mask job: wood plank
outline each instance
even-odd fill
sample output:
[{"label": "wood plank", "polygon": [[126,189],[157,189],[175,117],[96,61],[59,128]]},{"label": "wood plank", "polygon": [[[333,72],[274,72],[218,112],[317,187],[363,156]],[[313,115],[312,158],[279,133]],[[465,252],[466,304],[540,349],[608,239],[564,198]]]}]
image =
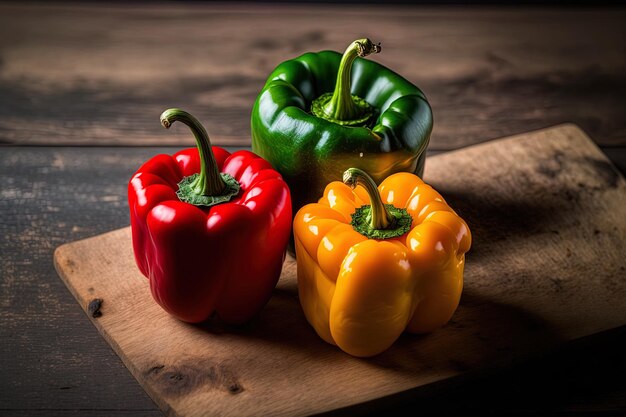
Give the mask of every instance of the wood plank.
[{"label": "wood plank", "polygon": [[40,415],[53,416],[76,415],[148,415],[147,410],[159,412],[153,402],[125,368],[120,359],[76,307],[75,300],[59,280],[52,263],[53,251],[60,244],[100,233],[129,224],[128,210],[125,198],[126,183],[133,170],[158,149],[116,149],[12,148],[0,149],[0,312],[0,415]]},{"label": "wood plank", "polygon": [[623,326],[626,322],[626,306],[622,301],[625,294],[626,181],[583,132],[573,125],[565,125],[429,158],[424,179],[435,186],[471,226],[475,242],[467,260],[466,283],[461,306],[448,326],[428,336],[404,336],[388,352],[367,361],[353,358],[320,341],[303,318],[298,303],[293,262],[287,262],[274,296],[260,316],[248,325],[234,330],[213,323],[202,326],[189,326],[171,318],[152,301],[146,282],[134,265],[128,227],[62,246],[55,251],[55,264],[59,274],[84,310],[93,298],[103,298],[102,316],[91,320],[158,405],[169,415],[196,415],[222,413],[296,415],[329,411],[408,390],[415,390],[541,353],[577,339]]},{"label": "wood plank", "polygon": [[623,8],[575,9],[537,8],[381,6],[266,4],[233,5],[210,3],[186,4],[83,4],[71,3],[0,5],[0,141],[6,144],[123,145],[172,145],[193,144],[186,131],[163,131],[157,117],[166,107],[184,107],[205,122],[215,143],[243,146],[250,145],[249,117],[252,104],[270,71],[280,62],[310,50],[332,49],[341,51],[353,39],[366,35],[383,43],[383,52],[374,58],[421,87],[430,98],[436,122],[431,144],[432,150],[449,150],[491,139],[572,121],[590,133],[597,143],[604,146],[626,145],[626,105],[621,98],[626,90],[626,56],[623,52],[626,12]]},{"label": "wood plank", "polygon": [[[174,153],[178,148],[35,147],[5,146],[0,153],[0,237],[0,334],[0,415],[48,416],[89,415],[125,416],[131,415],[162,414],[89,320],[84,320],[84,314],[55,271],[51,261],[54,249],[61,244],[100,234],[128,224],[128,208],[124,198],[126,180],[135,168],[149,157],[161,152]],[[517,367],[500,368],[489,378],[474,379],[457,387],[447,385],[438,391],[411,395],[408,401],[426,415],[471,416],[486,414],[486,403],[492,415],[508,415],[623,414],[626,409],[626,381],[622,377],[626,371],[626,333],[617,337],[605,338],[594,337],[584,350],[567,348],[543,357],[539,361]],[[365,405],[357,415],[402,414],[403,400]],[[604,148],[603,152],[614,162],[626,166],[618,148]],[[95,190],[106,190],[98,195]]]}]

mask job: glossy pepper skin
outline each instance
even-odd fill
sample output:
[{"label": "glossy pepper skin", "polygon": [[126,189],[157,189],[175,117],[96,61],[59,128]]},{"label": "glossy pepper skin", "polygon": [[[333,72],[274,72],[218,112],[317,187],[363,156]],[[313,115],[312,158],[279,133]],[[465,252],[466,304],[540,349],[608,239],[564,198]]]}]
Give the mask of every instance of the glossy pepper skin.
[{"label": "glossy pepper skin", "polygon": [[[343,55],[333,51],[310,52],[279,64],[269,76],[254,105],[251,116],[252,150],[269,161],[284,177],[291,188],[294,214],[302,205],[317,201],[327,184],[341,177],[343,171],[350,167],[360,168],[369,173],[377,183],[393,173],[403,171],[421,175],[424,167],[425,155],[433,124],[432,112],[424,93],[409,81],[380,64],[360,57],[341,65],[351,47]],[[374,115],[365,122],[351,124],[350,119],[359,119],[339,105],[334,115],[320,117],[311,113],[313,102],[325,93],[338,92],[343,89],[344,104],[349,102],[350,93],[363,99],[371,106]],[[363,44],[371,41],[364,39],[354,42]],[[343,115],[347,124],[337,120]]]},{"label": "glossy pepper skin", "polygon": [[153,298],[168,312],[182,321],[194,323],[201,322],[216,314],[224,323],[237,324],[246,322],[258,313],[268,301],[280,275],[291,227],[292,216],[289,190],[279,173],[272,169],[269,163],[251,152],[243,150],[231,154],[220,147],[211,147],[218,172],[230,174],[240,185],[240,191],[229,201],[209,207],[197,206],[180,200],[177,194],[179,182],[185,177],[201,172],[201,159],[197,148],[184,149],[172,155],[157,155],[143,164],[129,180],[128,197],[135,259],[140,271],[149,279]]},{"label": "glossy pepper skin", "polygon": [[463,287],[463,273],[466,253],[471,247],[471,234],[467,225],[444,200],[440,194],[414,174],[396,173],[385,179],[378,188],[382,202],[406,210],[412,221],[407,233],[388,239],[371,239],[356,231],[351,222],[351,217],[359,207],[370,204],[370,194],[360,185],[353,189],[341,182],[330,182],[318,203],[309,204],[299,210],[294,221],[299,297],[306,318],[321,338],[354,356],[365,357],[374,356],[388,349],[404,331],[415,333],[431,332],[447,323],[457,308]]}]

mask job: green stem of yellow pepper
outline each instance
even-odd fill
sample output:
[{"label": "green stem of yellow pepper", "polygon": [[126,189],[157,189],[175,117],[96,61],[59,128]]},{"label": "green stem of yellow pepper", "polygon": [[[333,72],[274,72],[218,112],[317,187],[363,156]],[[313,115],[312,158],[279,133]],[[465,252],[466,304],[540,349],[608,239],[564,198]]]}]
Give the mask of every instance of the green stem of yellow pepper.
[{"label": "green stem of yellow pepper", "polygon": [[373,108],[363,99],[355,95],[351,95],[351,72],[352,66],[357,56],[364,57],[371,54],[380,52],[381,48],[379,44],[374,44],[370,39],[360,39],[351,43],[343,54],[339,67],[335,88],[333,93],[327,93],[323,94],[312,102],[311,108],[311,112],[316,116],[339,124],[352,126],[365,125],[369,120],[374,112]]},{"label": "green stem of yellow pepper", "polygon": [[367,173],[360,169],[356,168],[348,168],[343,175],[343,182],[354,189],[358,185],[362,185],[369,195],[371,204],[371,214],[369,224],[370,228],[375,229],[388,229],[393,220],[393,218],[388,211],[382,201],[376,185],[372,178]]},{"label": "green stem of yellow pepper", "polygon": [[397,208],[391,204],[384,204],[374,180],[365,172],[357,168],[348,168],[343,175],[343,182],[353,188],[361,184],[366,190],[370,198],[370,205],[365,205],[357,209],[352,215],[352,219],[351,224],[356,231],[369,238],[376,239],[387,239],[400,236],[406,233],[411,229],[412,219],[406,209]]}]

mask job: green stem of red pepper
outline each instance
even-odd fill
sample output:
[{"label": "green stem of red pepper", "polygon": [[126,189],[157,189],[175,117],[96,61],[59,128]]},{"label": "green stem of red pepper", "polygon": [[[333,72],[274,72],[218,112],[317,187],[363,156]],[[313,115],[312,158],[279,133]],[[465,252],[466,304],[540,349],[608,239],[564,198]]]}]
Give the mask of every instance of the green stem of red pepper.
[{"label": "green stem of red pepper", "polygon": [[311,107],[311,112],[316,116],[339,124],[353,126],[361,126],[366,124],[374,113],[374,109],[362,98],[351,94],[351,72],[352,66],[357,56],[364,57],[371,54],[380,52],[381,48],[379,44],[375,44],[368,39],[362,39],[352,42],[344,53],[340,63],[334,93],[325,93],[313,101]]},{"label": "green stem of red pepper", "polygon": [[357,168],[348,168],[343,175],[343,182],[354,189],[358,185],[363,186],[367,192],[370,199],[370,205],[365,205],[357,209],[352,216],[351,224],[356,231],[369,238],[376,239],[386,239],[400,236],[409,231],[412,223],[412,218],[405,209],[401,209],[396,207],[391,204],[384,204],[381,197],[375,182],[366,172]]},{"label": "green stem of red pepper", "polygon": [[192,115],[181,109],[173,108],[163,112],[160,117],[161,124],[168,129],[174,122],[179,121],[187,125],[191,130],[195,138],[201,163],[201,172],[184,178],[179,184],[178,196],[181,201],[200,206],[208,207],[228,201],[238,193],[240,187],[236,180],[228,174],[220,173],[207,132],[200,122]]}]

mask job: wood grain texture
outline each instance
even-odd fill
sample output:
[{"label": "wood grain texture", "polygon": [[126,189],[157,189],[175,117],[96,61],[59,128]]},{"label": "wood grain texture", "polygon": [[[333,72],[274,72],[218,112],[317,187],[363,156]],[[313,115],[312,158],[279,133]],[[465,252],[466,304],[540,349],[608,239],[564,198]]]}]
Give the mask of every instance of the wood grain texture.
[{"label": "wood grain texture", "polygon": [[126,183],[134,168],[158,149],[116,149],[94,148],[89,152],[79,149],[43,148],[3,148],[0,152],[0,293],[0,415],[95,415],[156,415],[154,404],[123,366],[119,359],[92,325],[83,321],[84,315],[76,309],[75,300],[59,280],[52,264],[53,250],[62,243],[102,233],[113,227],[121,227],[129,223],[125,197]]},{"label": "wood grain texture", "polygon": [[626,146],[626,55],[624,47],[626,11],[622,9],[484,8],[399,6],[354,6],[224,3],[186,4],[102,4],[50,3],[17,5],[0,3],[0,141],[6,144],[75,145],[142,145],[193,144],[193,139],[185,130],[165,131],[159,125],[158,116],[167,107],[184,107],[204,121],[215,143],[243,146],[250,145],[249,110],[270,71],[279,63],[308,51],[326,49],[343,50],[350,41],[366,35],[383,43],[383,52],[372,58],[398,72],[423,89],[432,104],[436,122],[430,149],[445,150],[565,122],[576,122],[602,146]]},{"label": "wood grain texture", "polygon": [[299,309],[293,263],[287,263],[274,296],[260,316],[248,325],[233,330],[213,323],[202,326],[185,325],[168,316],[151,300],[147,283],[134,266],[128,228],[62,246],[55,253],[56,268],[84,310],[93,298],[103,298],[102,316],[91,319],[145,389],[168,415],[234,414],[293,415],[332,410],[455,377],[481,371],[554,348],[573,340],[623,326],[626,322],[626,305],[622,302],[626,289],[624,274],[626,270],[626,181],[581,131],[570,124],[433,157],[428,161],[424,180],[434,185],[468,222],[475,240],[467,261],[466,284],[461,305],[451,324],[429,336],[404,336],[387,352],[369,360],[357,360],[320,341],[305,321]]},{"label": "wood grain texture", "polygon": [[[0,150],[0,324],[0,416],[138,416],[162,414],[89,320],[84,320],[84,314],[55,271],[52,262],[54,249],[61,244],[97,235],[129,224],[128,207],[124,198],[126,181],[139,164],[158,153],[174,153],[178,148],[34,147],[7,146]],[[626,408],[626,355],[626,333],[611,332],[611,338],[594,337],[584,348],[574,349],[572,345],[516,367],[501,367],[489,377],[475,378],[453,386],[447,384],[439,390],[419,391],[403,398],[364,404],[348,414],[361,416],[406,415],[405,404],[424,415],[465,417],[480,415],[516,416],[525,415],[562,416],[568,414],[621,416]],[[611,148],[604,151],[617,163],[620,159]]]}]

